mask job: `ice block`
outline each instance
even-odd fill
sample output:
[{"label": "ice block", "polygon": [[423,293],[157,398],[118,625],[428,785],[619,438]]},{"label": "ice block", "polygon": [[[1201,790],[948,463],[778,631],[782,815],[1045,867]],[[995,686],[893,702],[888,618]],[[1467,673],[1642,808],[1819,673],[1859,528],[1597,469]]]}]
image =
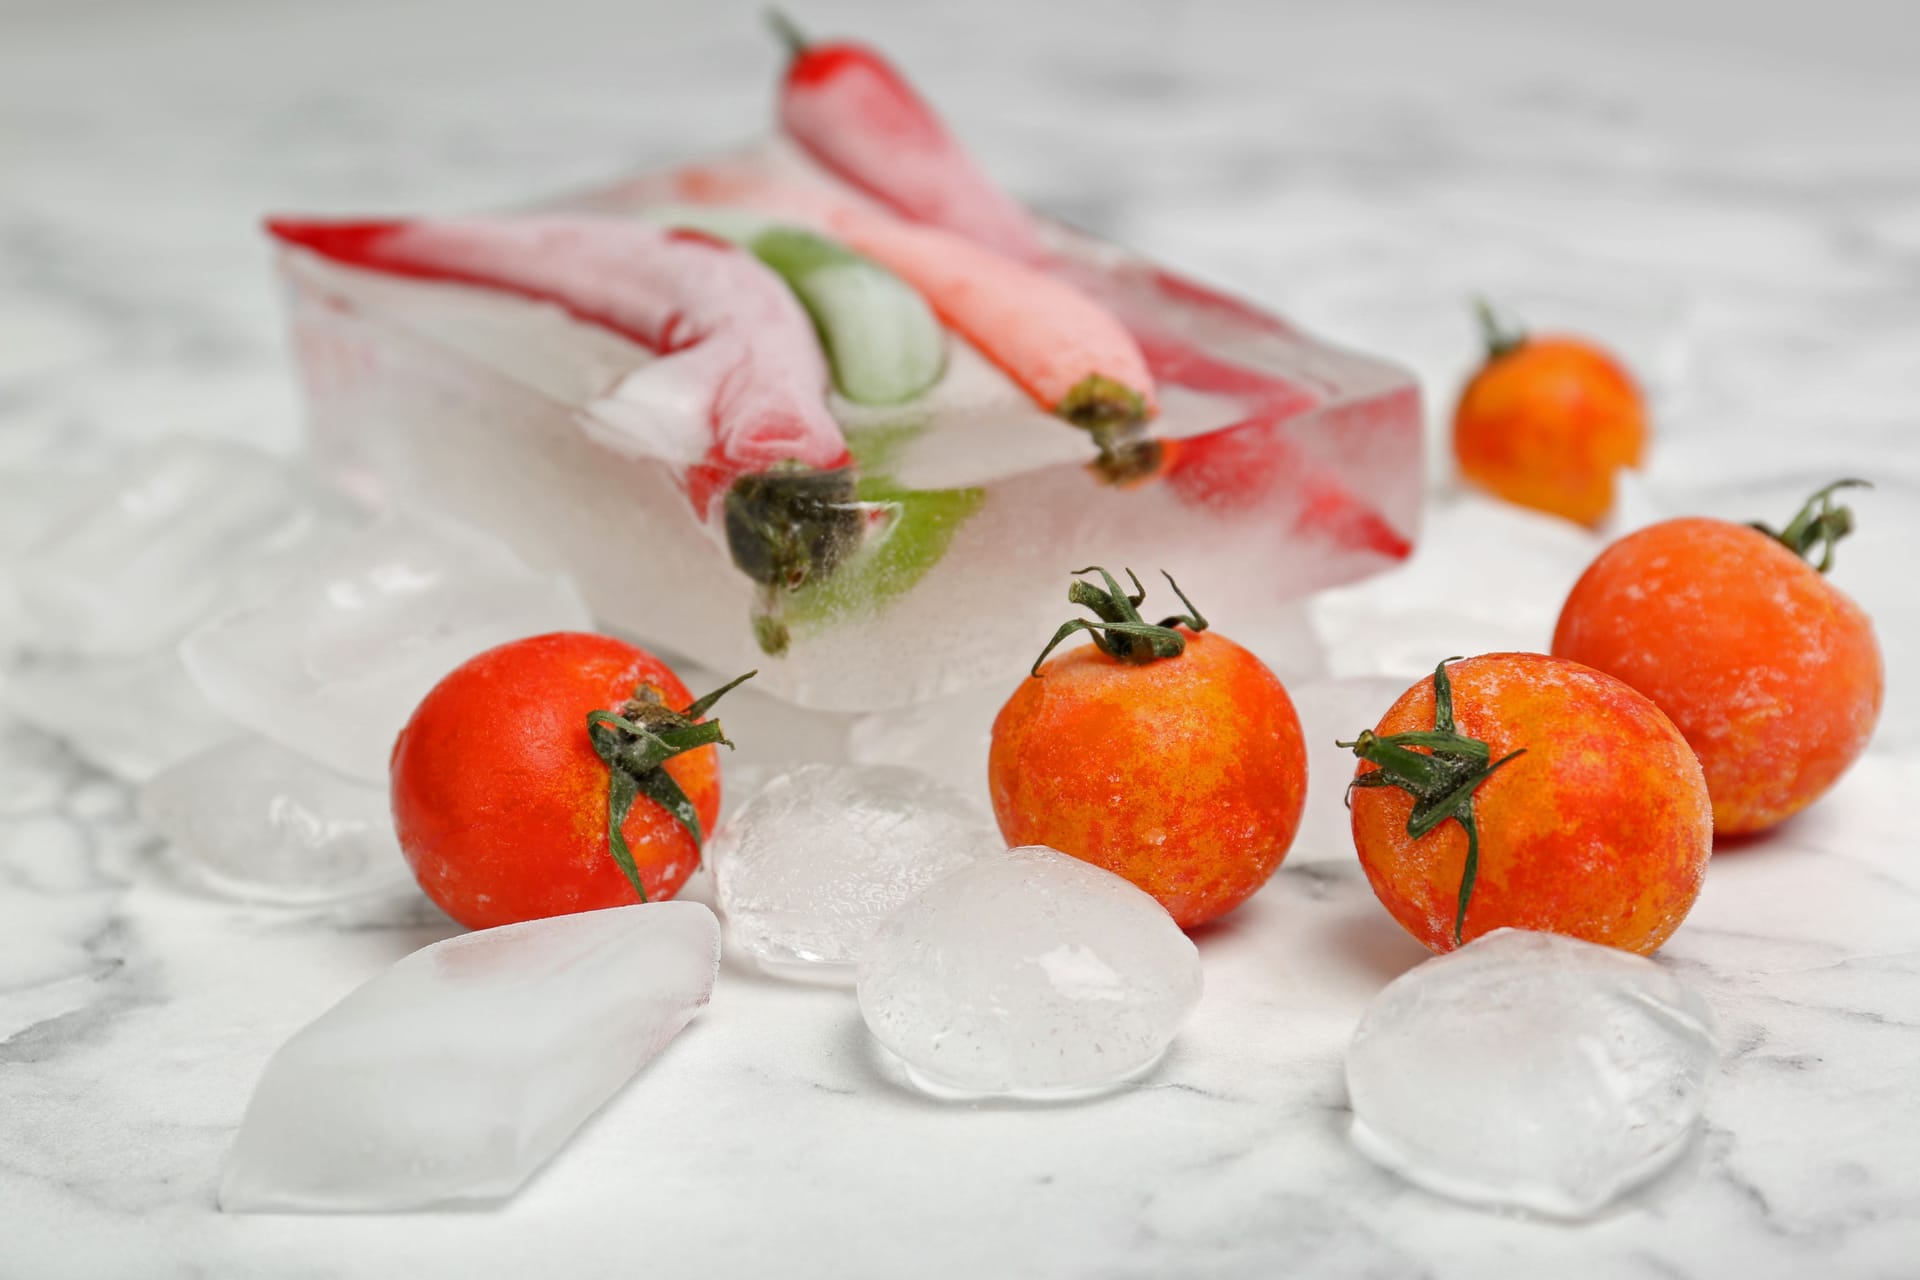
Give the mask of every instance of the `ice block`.
[{"label": "ice block", "polygon": [[[1015,679],[1064,615],[1063,574],[1092,563],[1174,572],[1195,603],[1255,642],[1298,596],[1380,570],[1407,556],[1416,532],[1423,470],[1419,391],[1404,369],[1314,339],[1274,316],[1035,214],[1018,255],[891,211],[783,137],[742,152],[649,174],[487,223],[278,224],[313,453],[355,491],[393,506],[429,505],[497,532],[533,564],[567,571],[604,624],[718,670],[761,669],[758,686],[805,706],[853,712],[899,706]],[[887,277],[923,294],[946,331],[937,381],[901,404],[856,403],[820,357],[800,350],[813,325],[828,356],[847,333],[885,334]],[[873,268],[863,274],[838,259],[765,251],[764,229],[814,236]],[[806,309],[774,298],[769,286],[789,286]],[[925,374],[926,344],[903,342]]]}]

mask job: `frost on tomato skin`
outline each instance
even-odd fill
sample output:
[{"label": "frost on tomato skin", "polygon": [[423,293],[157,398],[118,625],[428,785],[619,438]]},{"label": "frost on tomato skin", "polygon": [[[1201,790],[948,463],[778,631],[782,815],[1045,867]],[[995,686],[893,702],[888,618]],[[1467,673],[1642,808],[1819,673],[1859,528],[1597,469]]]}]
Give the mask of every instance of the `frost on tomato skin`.
[{"label": "frost on tomato skin", "polygon": [[1535,336],[1504,330],[1483,302],[1479,311],[1488,349],[1488,359],[1463,390],[1453,419],[1453,451],[1462,476],[1473,484],[1515,504],[1552,513],[1591,527],[1600,524],[1612,507],[1617,472],[1642,465],[1649,433],[1644,402],[1631,376],[1609,353],[1582,339],[1565,336]]},{"label": "frost on tomato skin", "polygon": [[1752,528],[1714,519],[1683,518],[1648,527],[1613,544],[1581,576],[1564,605],[1553,640],[1553,652],[1609,673],[1648,696],[1666,712],[1696,751],[1705,772],[1718,834],[1745,834],[1773,826],[1822,796],[1866,749],[1884,699],[1884,663],[1871,622],[1863,610],[1778,538]]},{"label": "frost on tomato skin", "polygon": [[[429,898],[470,929],[630,903],[639,898],[614,858],[608,830],[609,771],[588,734],[589,713],[619,710],[640,687],[653,687],[668,707],[686,708],[694,699],[668,666],[643,650],[610,637],[580,633],[557,633],[514,642],[480,654],[449,674],[425,697],[396,742],[391,767],[391,794],[397,834],[410,866]],[[698,864],[700,851],[691,833],[665,809],[643,797],[634,803],[621,827],[650,901],[672,898]],[[671,759],[664,767],[692,803],[703,830],[712,830],[720,803],[717,748],[706,746]]]},{"label": "frost on tomato skin", "polygon": [[[1486,743],[1493,760],[1526,749],[1480,784],[1473,801],[1479,836],[1478,870],[1460,934],[1465,941],[1503,926],[1553,932],[1647,954],[1675,930],[1698,895],[1711,845],[1710,809],[1701,768],[1678,731],[1651,701],[1616,680],[1568,661],[1537,654],[1492,654],[1447,665],[1458,732]],[[1460,823],[1447,821],[1416,840],[1406,830],[1415,799],[1401,790],[1357,787],[1351,795],[1352,829],[1364,871],[1384,906],[1410,933],[1435,952],[1452,949],[1468,840]],[[1380,736],[1433,729],[1436,704],[1430,678],[1406,691],[1376,726]],[[1374,771],[1363,762],[1356,777]]]},{"label": "frost on tomato skin", "polygon": [[990,795],[1003,834],[1011,845],[1045,844],[1121,875],[1149,893],[1186,929],[1216,918],[1238,906],[1272,876],[1292,844],[1304,807],[1307,765],[1298,717],[1282,683],[1253,654],[1214,632],[1198,616],[1161,629],[1177,643],[1160,656],[1109,651],[1098,643],[1057,655],[1017,688],[995,721],[989,758]]}]

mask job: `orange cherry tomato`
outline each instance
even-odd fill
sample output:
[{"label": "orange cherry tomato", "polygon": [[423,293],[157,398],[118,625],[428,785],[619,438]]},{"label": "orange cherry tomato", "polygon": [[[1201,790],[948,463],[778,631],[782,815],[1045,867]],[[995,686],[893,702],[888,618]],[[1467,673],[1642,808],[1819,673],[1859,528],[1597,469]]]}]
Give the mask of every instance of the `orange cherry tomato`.
[{"label": "orange cherry tomato", "polygon": [[[509,643],[474,657],[445,677],[422,701],[396,741],[390,767],[392,807],[401,848],[426,895],[462,925],[477,928],[637,902],[641,896],[614,859],[609,831],[610,765],[598,754],[589,725],[590,712],[620,712],[640,691],[653,690],[665,708],[684,709],[694,700],[674,673],[650,653],[609,636],[557,632]],[[699,863],[700,848],[684,823],[644,793],[634,800],[620,827],[649,900],[671,899]],[[702,831],[711,831],[721,802],[717,749],[706,744],[666,761],[664,767],[696,811]]]},{"label": "orange cherry tomato", "polygon": [[[1191,927],[1222,916],[1252,895],[1279,866],[1295,835],[1304,805],[1307,765],[1299,719],[1283,685],[1257,657],[1215,632],[1195,613],[1158,630],[1162,657],[1140,647],[1148,641],[1090,626],[1100,641],[1036,665],[1036,677],[1023,681],[995,719],[989,758],[991,799],[1003,834],[1011,845],[1045,844],[1120,874],[1159,900],[1182,927]],[[1107,578],[1110,593],[1077,583],[1074,598],[1124,623],[1130,600]]]},{"label": "orange cherry tomato", "polygon": [[[1704,767],[1717,833],[1736,834],[1764,830],[1802,809],[1826,792],[1863,752],[1878,720],[1884,697],[1884,662],[1867,613],[1778,537],[1718,519],[1685,518],[1650,526],[1616,542],[1600,555],[1574,586],[1560,614],[1552,651],[1617,677],[1657,702],[1687,738]],[[1828,492],[1814,498],[1832,511]],[[1817,510],[1797,525],[1821,520]]]},{"label": "orange cherry tomato", "polygon": [[1616,474],[1623,468],[1638,468],[1644,459],[1649,433],[1643,398],[1632,378],[1612,356],[1590,342],[1566,336],[1510,336],[1497,331],[1488,317],[1489,358],[1463,391],[1453,421],[1453,449],[1461,475],[1471,483],[1515,504],[1553,513],[1588,526],[1599,525],[1613,505]]},{"label": "orange cherry tomato", "polygon": [[[1698,894],[1712,847],[1711,813],[1702,769],[1680,733],[1652,701],[1610,676],[1569,661],[1540,654],[1502,653],[1453,662],[1409,688],[1354,748],[1362,758],[1350,796],[1352,832],[1362,866],[1378,898],[1408,933],[1438,953],[1501,927],[1555,932],[1643,954],[1659,947],[1681,922]],[[1393,781],[1402,769],[1434,798],[1427,801]],[[1440,820],[1418,835],[1409,826],[1437,812]],[[1439,746],[1447,727],[1463,746]]]}]

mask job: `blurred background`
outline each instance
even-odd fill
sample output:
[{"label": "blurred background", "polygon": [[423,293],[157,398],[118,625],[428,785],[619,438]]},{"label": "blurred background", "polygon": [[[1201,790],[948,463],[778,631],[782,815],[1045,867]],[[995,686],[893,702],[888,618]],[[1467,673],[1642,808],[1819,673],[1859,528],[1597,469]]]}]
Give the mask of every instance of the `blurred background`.
[{"label": "blurred background", "polygon": [[[1899,654],[1920,641],[1903,591],[1906,549],[1920,540],[1920,9],[1902,0],[1795,3],[1461,0],[1444,3],[896,3],[794,0],[792,17],[811,33],[865,37],[893,55],[1005,185],[1039,207],[1283,311],[1321,334],[1409,363],[1422,377],[1436,447],[1457,389],[1480,356],[1466,301],[1481,292],[1539,328],[1575,328],[1619,350],[1650,390],[1657,437],[1634,518],[1685,510],[1783,521],[1812,487],[1845,473],[1876,480],[1836,576],[1880,617],[1894,673],[1882,742],[1905,735]],[[14,488],[111,459],[133,442],[182,431],[295,449],[299,417],[258,218],[265,210],[403,212],[508,206],[733,143],[767,130],[782,55],[755,3],[183,0],[0,0],[0,473]],[[1431,481],[1445,492],[1451,463],[1438,446]]]}]

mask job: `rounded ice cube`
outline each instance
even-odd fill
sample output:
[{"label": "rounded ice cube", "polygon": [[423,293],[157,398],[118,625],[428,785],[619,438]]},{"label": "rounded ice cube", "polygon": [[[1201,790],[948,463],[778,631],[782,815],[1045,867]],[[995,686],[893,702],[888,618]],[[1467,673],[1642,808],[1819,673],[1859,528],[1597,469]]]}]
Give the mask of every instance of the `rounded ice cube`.
[{"label": "rounded ice cube", "polygon": [[592,620],[568,579],[529,568],[489,535],[438,517],[390,514],[355,532],[265,596],[200,625],[182,640],[179,653],[194,681],[212,704],[249,728],[349,777],[384,784],[395,737],[423,696],[461,662],[501,643],[546,632],[588,629]]},{"label": "rounded ice cube", "polygon": [[1121,1086],[1153,1069],[1196,1007],[1203,983],[1196,948],[1154,899],[1118,875],[1043,846],[1026,846],[980,859],[938,881],[885,920],[858,967],[858,995],[862,1016],[875,1038],[902,1061],[915,1085],[942,1097],[1010,1096],[1044,1100],[1087,1096]]},{"label": "rounded ice cube", "polygon": [[249,737],[233,740],[173,766],[147,783],[138,800],[143,820],[170,843],[173,860],[191,879],[211,892],[240,899],[295,904],[326,902],[413,885],[394,833],[386,789],[344,778],[271,741]]},{"label": "rounded ice cube", "polygon": [[1701,999],[1655,962],[1628,952],[1548,933],[1501,929],[1418,966],[1389,984],[1367,1007],[1346,1057],[1354,1143],[1372,1159],[1426,1189],[1464,1201],[1571,1218],[1589,1216],[1682,1155],[1694,1131],[1717,1056],[1710,1016]]},{"label": "rounded ice cube", "polygon": [[818,980],[848,980],[869,938],[888,914],[940,877],[1004,846],[991,817],[953,790],[914,770],[888,765],[846,767],[813,763],[778,776],[717,830],[705,850],[731,941],[772,973]]}]

